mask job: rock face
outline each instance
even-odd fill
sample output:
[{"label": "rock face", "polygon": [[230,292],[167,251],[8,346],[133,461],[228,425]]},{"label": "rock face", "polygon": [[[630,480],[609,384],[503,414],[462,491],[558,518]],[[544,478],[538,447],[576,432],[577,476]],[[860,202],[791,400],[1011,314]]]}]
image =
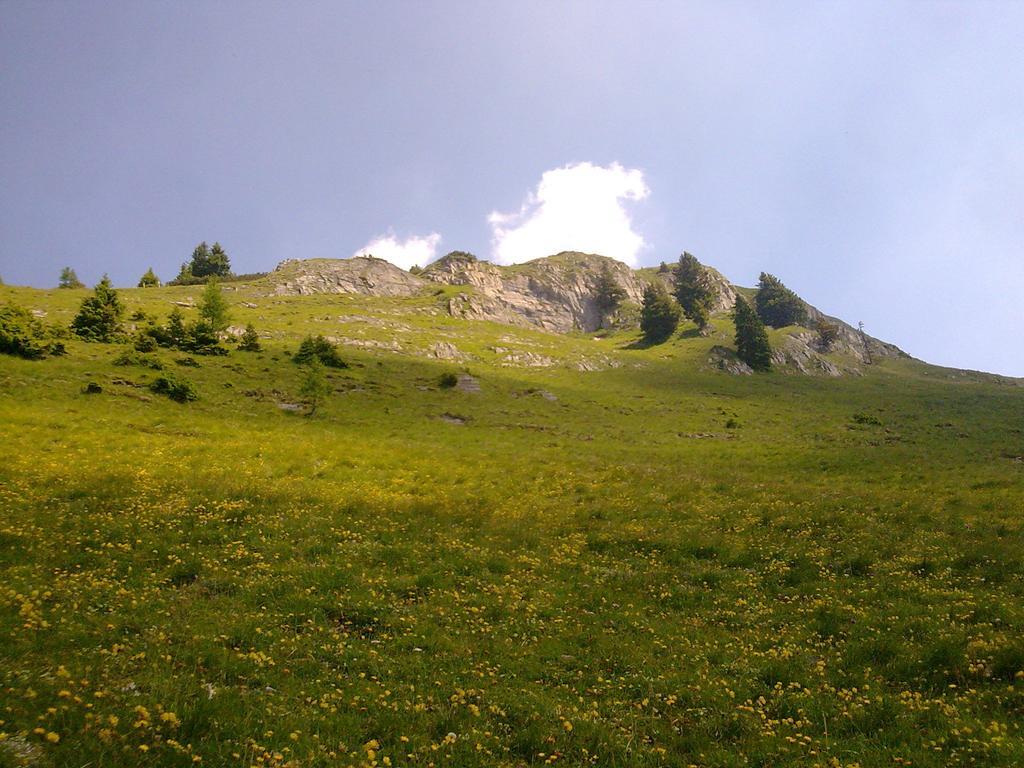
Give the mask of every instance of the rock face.
[{"label": "rock face", "polygon": [[287,260],[280,263],[270,277],[274,287],[274,292],[281,295],[303,295],[323,293],[355,293],[380,296],[410,296],[419,293],[426,284],[424,281],[382,259],[371,257],[355,257],[350,259]]},{"label": "rock face", "polygon": [[557,255],[513,266],[501,267],[477,260],[467,254],[453,253],[429,265],[422,274],[425,279],[445,284],[471,286],[473,291],[450,300],[449,311],[456,316],[491,320],[518,325],[531,325],[558,332],[598,330],[605,320],[597,302],[598,281],[605,266],[626,295],[624,301],[640,304],[644,285],[627,265],[607,257],[573,252],[564,252]]},{"label": "rock face", "polygon": [[[413,275],[379,258],[284,260],[268,278],[275,294],[359,293],[368,295],[400,297],[416,295],[439,285],[464,286],[464,290],[447,299],[447,310],[452,316],[491,321],[522,327],[539,327],[552,332],[591,331],[622,321],[635,326],[637,309],[642,303],[644,288],[649,281],[660,281],[671,293],[675,286],[675,270],[633,270],[621,262],[599,255],[567,252],[511,266],[498,266],[461,252],[454,252],[429,265],[420,275]],[[808,304],[808,328],[792,331],[774,351],[774,364],[805,374],[833,376],[859,372],[858,366],[880,358],[906,356],[897,347],[874,338]],[[606,269],[625,295],[619,310],[611,318],[602,312],[597,297],[601,276]],[[712,313],[728,312],[734,305],[738,291],[719,271],[706,267],[717,294]],[[707,361],[712,367],[732,373],[745,373],[743,363],[725,354],[728,350],[716,346]],[[822,349],[814,325],[824,319],[836,326],[838,336],[830,349]],[[549,362],[543,355],[509,354],[506,365],[543,368]],[[430,356],[452,360],[467,359],[453,345],[441,343],[431,348]],[[342,343],[363,344],[351,339]]]}]

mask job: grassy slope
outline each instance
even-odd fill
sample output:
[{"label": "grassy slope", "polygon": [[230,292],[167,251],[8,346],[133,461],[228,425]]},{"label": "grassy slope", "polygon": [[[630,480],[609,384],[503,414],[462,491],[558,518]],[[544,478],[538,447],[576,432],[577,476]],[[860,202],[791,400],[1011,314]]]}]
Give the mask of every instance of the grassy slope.
[{"label": "grassy slope", "polygon": [[[964,378],[908,360],[887,361],[862,378],[814,379],[781,373],[737,378],[699,368],[707,348],[723,339],[685,338],[651,349],[626,349],[631,337],[566,337],[446,317],[433,297],[397,300],[344,296],[274,298],[244,284],[228,293],[236,320],[270,333],[263,353],[199,359],[200,368],[178,368],[174,352],[157,353],[168,368],[195,381],[202,399],[182,406],[138,388],[157,372],[111,364],[123,348],[72,342],[66,358],[35,362],[0,357],[0,764],[56,765],[281,765],[521,765],[549,762],[604,765],[1021,765],[1024,671],[1022,548],[1024,388]],[[399,344],[411,352],[445,339],[479,358],[464,365],[482,382],[480,394],[438,389],[437,377],[457,364],[366,349],[345,348],[352,369],[331,373],[336,392],[322,415],[310,420],[276,407],[295,398],[300,374],[284,353],[309,331]],[[604,371],[503,368],[495,344],[569,361],[615,359],[624,365]],[[1,288],[0,298],[49,311],[47,320],[67,322],[84,292]],[[161,315],[199,287],[124,292],[130,306]],[[104,385],[100,395],[80,394],[88,380]],[[469,419],[462,427],[438,419],[445,412]]]}]

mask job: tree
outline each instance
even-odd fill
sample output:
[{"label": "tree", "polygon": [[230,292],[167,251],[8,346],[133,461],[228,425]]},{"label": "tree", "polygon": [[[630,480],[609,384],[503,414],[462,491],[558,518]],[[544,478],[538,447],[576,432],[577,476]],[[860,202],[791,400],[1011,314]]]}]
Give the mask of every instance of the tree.
[{"label": "tree", "polygon": [[758,316],[742,296],[737,295],[733,315],[736,333],[735,340],[738,357],[755,370],[764,371],[769,370],[771,366],[771,351],[765,327]]},{"label": "tree", "polygon": [[837,340],[839,336],[839,326],[831,322],[824,318],[820,318],[817,322],[815,327],[818,337],[818,344],[820,349],[825,352],[830,351]]},{"label": "tree", "polygon": [[797,294],[788,288],[775,276],[762,272],[760,276],[758,290],[755,299],[757,314],[764,323],[775,328],[802,324],[807,321],[807,313],[806,306]]},{"label": "tree", "polygon": [[166,338],[170,346],[180,347],[184,344],[187,337],[187,331],[184,320],[184,316],[180,309],[176,307],[170,313],[166,327]]},{"label": "tree", "polygon": [[80,281],[74,269],[69,266],[66,266],[61,269],[58,287],[64,289],[70,289],[85,288],[84,284]]},{"label": "tree", "polygon": [[645,288],[640,326],[645,339],[649,343],[659,343],[669,338],[677,328],[680,316],[680,310],[678,306],[669,295],[664,287],[659,284],[650,284]]},{"label": "tree", "polygon": [[304,364],[305,374],[299,392],[311,407],[307,415],[311,417],[323,403],[327,396],[331,393],[332,389],[326,377],[324,365],[315,356]]},{"label": "tree", "polygon": [[706,268],[691,254],[684,252],[680,257],[676,270],[676,286],[675,295],[684,315],[695,323],[702,332],[708,328],[711,311],[717,292],[711,282]]},{"label": "tree", "polygon": [[598,308],[602,315],[606,315],[615,311],[626,296],[626,292],[616,280],[609,265],[604,263],[598,276],[595,297]]},{"label": "tree", "polygon": [[85,340],[99,342],[113,342],[121,333],[121,323],[125,309],[108,276],[104,275],[101,281],[95,286],[93,295],[82,300],[78,313],[71,323],[71,330]]},{"label": "tree", "polygon": [[293,357],[293,362],[300,364],[305,364],[314,359],[318,360],[323,365],[336,368],[347,368],[348,366],[338,354],[336,346],[321,335],[315,336],[309,335],[301,343],[299,349]]},{"label": "tree", "polygon": [[249,351],[256,352],[260,351],[261,347],[258,334],[253,325],[251,323],[247,324],[238,344],[238,349],[242,351]]},{"label": "tree", "polygon": [[151,287],[160,287],[160,281],[151,267],[143,274],[138,283],[138,287],[142,288]]},{"label": "tree", "polygon": [[207,284],[198,303],[198,308],[200,316],[214,331],[219,333],[227,328],[230,320],[228,305],[216,280],[212,278]]},{"label": "tree", "polygon": [[210,277],[227,277],[231,275],[229,258],[220,243],[215,243],[211,248],[204,240],[194,250],[189,262],[184,263],[178,276],[173,282],[180,284],[187,284],[198,281],[202,281]]}]

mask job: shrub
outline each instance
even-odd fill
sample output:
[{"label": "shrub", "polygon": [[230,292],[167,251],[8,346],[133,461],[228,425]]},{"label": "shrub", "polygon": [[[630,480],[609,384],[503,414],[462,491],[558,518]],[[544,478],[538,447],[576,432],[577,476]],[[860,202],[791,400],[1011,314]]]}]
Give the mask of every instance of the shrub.
[{"label": "shrub", "polygon": [[228,350],[220,345],[220,338],[216,330],[203,319],[187,326],[184,340],[178,345],[182,350],[202,355],[228,355]]},{"label": "shrub", "polygon": [[678,306],[668,294],[664,287],[659,284],[651,284],[645,289],[640,326],[646,341],[650,343],[659,343],[669,338],[677,328],[680,316],[680,310]]},{"label": "shrub", "polygon": [[140,366],[156,370],[162,370],[163,366],[162,362],[154,357],[127,350],[113,360],[113,364],[119,366]]},{"label": "shrub", "polygon": [[194,386],[190,381],[183,379],[179,379],[170,375],[165,375],[158,378],[150,384],[150,388],[154,393],[166,395],[171,399],[181,403],[198,400],[198,394]]},{"label": "shrub", "polygon": [[315,336],[309,335],[301,343],[299,349],[292,358],[293,362],[300,364],[306,364],[315,359],[325,366],[336,368],[347,368],[348,366],[338,354],[336,345],[320,335]]},{"label": "shrub", "polygon": [[118,339],[121,335],[121,321],[125,312],[125,308],[107,276],[105,274],[101,281],[95,286],[93,295],[84,299],[76,316],[71,323],[72,331],[86,341],[109,343]]},{"label": "shrub", "polygon": [[21,307],[11,304],[0,307],[0,353],[18,356],[28,359],[41,359],[47,356],[53,356],[65,354],[64,345],[52,338],[52,331],[48,331],[29,311]]},{"label": "shrub", "polygon": [[251,323],[246,325],[245,331],[240,338],[237,349],[244,351],[258,352],[261,348],[258,334],[253,325]]},{"label": "shrub", "polygon": [[445,388],[454,388],[458,383],[458,376],[451,372],[446,372],[441,375],[438,382],[440,387]]}]

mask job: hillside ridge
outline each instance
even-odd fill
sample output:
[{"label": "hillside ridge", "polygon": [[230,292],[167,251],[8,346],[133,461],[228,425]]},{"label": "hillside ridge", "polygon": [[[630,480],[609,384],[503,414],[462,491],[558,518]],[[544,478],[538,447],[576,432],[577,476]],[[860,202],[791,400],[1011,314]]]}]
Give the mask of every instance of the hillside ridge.
[{"label": "hillside ridge", "polygon": [[[333,259],[285,260],[267,278],[275,295],[299,295],[345,293],[390,297],[410,297],[429,291],[433,283],[464,289],[446,298],[446,311],[453,317],[491,321],[519,327],[534,327],[554,333],[591,333],[618,327],[635,327],[645,286],[657,281],[673,292],[675,281],[674,270],[651,268],[633,269],[622,262],[602,255],[568,251],[513,265],[497,265],[462,252],[451,252],[415,274],[373,256]],[[773,363],[803,374],[835,376],[861,373],[861,367],[879,358],[907,357],[896,345],[877,339],[805,302],[808,314],[808,327],[823,319],[836,326],[838,336],[829,350],[821,350],[812,328],[790,328],[774,351]],[[711,313],[718,316],[731,311],[738,294],[746,289],[735,285],[713,267],[705,267],[717,294]],[[599,282],[606,271],[625,294],[621,306],[612,313],[603,312],[598,299]],[[730,373],[747,374],[750,369],[714,354],[707,363]]]}]

